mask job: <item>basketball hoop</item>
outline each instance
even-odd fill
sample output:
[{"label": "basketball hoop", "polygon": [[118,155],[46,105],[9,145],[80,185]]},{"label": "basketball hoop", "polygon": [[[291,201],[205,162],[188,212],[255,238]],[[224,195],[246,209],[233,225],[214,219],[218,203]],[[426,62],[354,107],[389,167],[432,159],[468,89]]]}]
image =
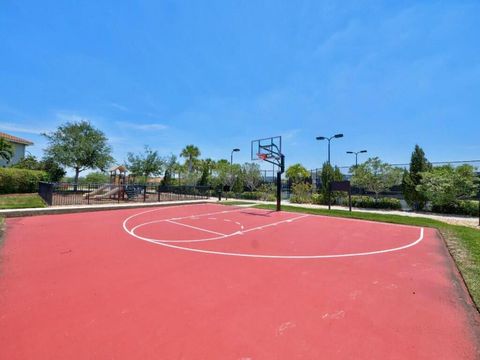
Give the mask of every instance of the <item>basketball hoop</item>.
[{"label": "basketball hoop", "polygon": [[251,160],[261,160],[266,162],[277,166],[278,168],[276,179],[276,185],[277,189],[276,196],[277,203],[276,208],[277,212],[281,210],[281,194],[282,190],[281,175],[284,171],[285,165],[285,157],[282,152],[282,143],[281,136],[272,137],[255,140],[251,141]]},{"label": "basketball hoop", "polygon": [[265,153],[258,153],[257,155],[260,160],[266,160],[267,158],[267,154]]}]

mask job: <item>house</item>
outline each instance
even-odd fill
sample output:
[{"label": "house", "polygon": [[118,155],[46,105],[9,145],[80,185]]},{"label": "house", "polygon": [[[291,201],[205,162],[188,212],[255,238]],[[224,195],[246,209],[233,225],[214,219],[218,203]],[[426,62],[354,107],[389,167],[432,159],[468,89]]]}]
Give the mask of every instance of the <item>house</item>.
[{"label": "house", "polygon": [[25,157],[25,152],[26,146],[33,145],[33,142],[6,133],[0,132],[0,137],[12,144],[14,152],[13,151],[13,156],[8,163],[2,158],[0,158],[0,167],[4,167],[8,165],[13,165],[17,163]]}]

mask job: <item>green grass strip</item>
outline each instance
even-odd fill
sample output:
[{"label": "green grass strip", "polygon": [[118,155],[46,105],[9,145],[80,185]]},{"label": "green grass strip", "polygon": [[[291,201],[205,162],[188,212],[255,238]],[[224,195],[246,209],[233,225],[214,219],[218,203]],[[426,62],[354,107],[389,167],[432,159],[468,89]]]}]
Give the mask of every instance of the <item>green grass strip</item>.
[{"label": "green grass strip", "polygon": [[[437,220],[421,217],[416,217],[388,214],[384,214],[338,210],[315,209],[292,206],[282,206],[282,210],[286,211],[345,218],[349,218],[382,222],[435,228],[439,230],[446,242],[447,246],[455,261],[459,270],[463,277],[471,295],[478,309],[480,309],[480,230],[464,226],[448,224]],[[260,204],[255,206],[257,208],[275,210],[275,205]]]},{"label": "green grass strip", "polygon": [[42,208],[46,207],[46,204],[38,194],[15,194],[11,195],[4,195],[0,196],[0,209],[11,209],[32,208]]}]

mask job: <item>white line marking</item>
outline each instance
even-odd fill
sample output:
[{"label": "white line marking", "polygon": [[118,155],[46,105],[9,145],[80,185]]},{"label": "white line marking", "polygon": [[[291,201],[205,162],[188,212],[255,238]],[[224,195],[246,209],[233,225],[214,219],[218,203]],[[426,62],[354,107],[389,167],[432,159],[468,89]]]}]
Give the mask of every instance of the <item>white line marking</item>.
[{"label": "white line marking", "polygon": [[[195,215],[193,216],[199,216],[197,217],[203,216],[207,216],[226,213],[237,212],[245,211],[245,209],[243,208],[237,208],[237,209],[226,211],[219,211],[201,214]],[[171,206],[173,207],[168,207],[158,208],[151,210],[149,210],[132,215],[126,219],[128,221],[138,216],[148,213],[161,210],[168,208],[173,208],[176,206]],[[192,214],[187,216],[170,218],[164,219],[165,220],[180,220],[185,219],[192,218]],[[189,205],[183,205],[185,206],[183,207],[187,206]]]},{"label": "white line marking", "polygon": [[174,221],[170,220],[166,220],[166,222],[183,226],[189,228],[195,229],[201,231],[218,235],[223,236],[227,236],[227,234],[225,234],[198,227]]},{"label": "white line marking", "polygon": [[[225,252],[214,251],[183,247],[170,244],[163,240],[159,240],[143,238],[134,233],[135,229],[148,224],[146,223],[138,225],[130,230],[127,227],[127,222],[131,219],[142,214],[161,209],[155,209],[135,214],[125,219],[123,223],[123,229],[129,234],[141,240],[155,244],[175,249],[205,254],[219,255],[240,257],[278,259],[316,259],[337,258],[363,256],[373,255],[387,253],[406,249],[415,246],[423,240],[424,236],[424,228],[420,228],[420,237],[415,241],[406,245],[394,248],[382,250],[366,252],[328,255],[279,255],[257,254],[252,254]],[[222,239],[230,236],[243,234],[244,233],[239,231],[235,233],[217,238],[211,238],[214,239]],[[255,228],[248,229],[247,231],[259,230],[263,227],[273,226],[272,223]],[[188,242],[207,241],[207,239],[200,240],[190,240],[184,241],[180,240],[168,242]],[[281,222],[286,222],[309,216],[308,214],[297,218],[285,220]],[[241,211],[242,209],[230,211],[223,211],[219,213],[226,213],[230,212]],[[392,224],[377,222],[371,222],[377,224],[398,225],[396,224]],[[210,214],[202,214],[196,216],[212,215]],[[355,219],[341,219],[344,220],[357,220]],[[157,220],[156,222],[168,220]],[[408,227],[417,228],[413,226],[405,226]]]},{"label": "white line marking", "polygon": [[170,244],[165,242],[143,239],[131,232],[127,229],[124,221],[124,230],[128,233],[135,237],[148,242],[167,247],[180,250],[206,254],[240,257],[258,258],[277,259],[318,259],[335,258],[352,257],[373,255],[392,252],[402,250],[414,246],[423,240],[424,234],[424,228],[420,228],[420,235],[417,240],[409,244],[400,247],[389,249],[367,252],[342,254],[326,255],[279,255],[257,254],[236,253],[205,250],[183,247]]},{"label": "white line marking", "polygon": [[[203,242],[223,239],[225,238],[243,234],[244,233],[263,229],[267,227],[274,226],[283,223],[289,222],[310,216],[307,214],[292,219],[282,220],[277,222],[256,227],[245,230],[243,230],[243,226],[241,226],[241,231],[237,231],[233,233],[227,234],[220,233],[177,222],[173,221],[170,219],[155,220],[137,225],[130,230],[133,235],[138,238],[142,240],[158,242],[173,243],[186,243]],[[181,240],[159,239],[144,237],[137,235],[135,231],[139,228],[153,223],[159,223],[162,222],[168,222],[189,227],[203,231],[210,232],[221,236],[217,237],[201,239]]]}]

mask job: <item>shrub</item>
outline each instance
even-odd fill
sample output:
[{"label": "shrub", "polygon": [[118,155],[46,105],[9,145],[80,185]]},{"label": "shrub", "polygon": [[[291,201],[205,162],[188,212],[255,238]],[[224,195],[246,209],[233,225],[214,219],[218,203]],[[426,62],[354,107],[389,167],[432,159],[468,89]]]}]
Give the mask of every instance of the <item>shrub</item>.
[{"label": "shrub", "polygon": [[245,192],[238,194],[239,196],[239,198],[249,200],[257,200],[261,198],[261,193],[252,191],[253,192]]},{"label": "shrub", "polygon": [[48,178],[47,174],[43,171],[21,169],[11,168],[0,168],[0,194],[23,193],[32,193],[38,191],[38,183],[41,181],[46,181]]},{"label": "shrub", "polygon": [[[352,196],[352,207],[362,208],[383,209],[401,210],[401,204],[400,200],[393,198],[379,198],[376,202],[374,198],[366,196]],[[348,206],[348,198],[342,198],[341,203],[343,205]]]},{"label": "shrub", "polygon": [[257,192],[261,194],[259,200],[266,201],[275,201],[276,199],[276,188],[275,184],[271,183],[264,183],[258,188]]},{"label": "shrub", "polygon": [[458,200],[455,204],[443,205],[437,205],[433,204],[431,210],[431,211],[436,213],[453,214],[460,215],[475,216],[479,216],[478,201],[472,200]]},{"label": "shrub", "polygon": [[319,193],[314,193],[313,195],[312,193],[311,199],[313,204],[324,205],[326,205],[328,202],[325,198],[323,194]]},{"label": "shrub", "polygon": [[88,174],[83,178],[79,178],[79,183],[82,184],[99,184],[108,183],[110,182],[110,178],[107,174],[100,172],[93,172]]},{"label": "shrub", "polygon": [[475,176],[475,172],[473,167],[469,165],[463,165],[455,168],[449,165],[434,168],[430,171],[421,173],[421,184],[415,188],[426,197],[432,203],[432,208],[443,209],[453,209],[457,208],[459,203],[458,198],[475,196],[478,188],[477,185],[478,180]]},{"label": "shrub", "polygon": [[292,186],[292,193],[290,197],[290,202],[295,203],[312,203],[312,185],[307,183],[297,183]]}]

